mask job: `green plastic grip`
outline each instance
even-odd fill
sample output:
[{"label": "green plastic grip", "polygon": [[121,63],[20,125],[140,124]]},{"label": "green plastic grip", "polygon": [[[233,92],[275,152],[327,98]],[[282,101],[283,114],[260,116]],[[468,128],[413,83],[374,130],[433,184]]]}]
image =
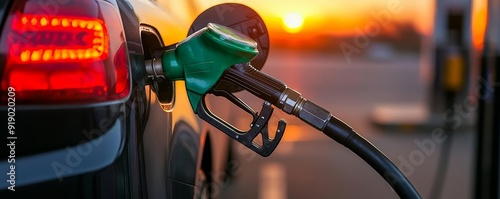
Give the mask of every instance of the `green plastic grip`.
[{"label": "green plastic grip", "polygon": [[182,41],[177,45],[176,49],[165,51],[162,56],[162,62],[163,70],[167,79],[172,81],[179,80],[185,80],[190,103],[195,113],[197,112],[197,107],[203,95],[207,94],[216,84],[226,69],[235,64],[248,62],[254,58],[259,53],[257,49],[257,43],[249,37],[230,28],[210,22],[206,27],[194,33]]}]

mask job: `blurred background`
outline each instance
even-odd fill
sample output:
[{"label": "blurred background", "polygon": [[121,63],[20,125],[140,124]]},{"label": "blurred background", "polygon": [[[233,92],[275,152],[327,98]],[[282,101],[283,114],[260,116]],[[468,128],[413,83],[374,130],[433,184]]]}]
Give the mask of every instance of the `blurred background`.
[{"label": "blurred background", "polygon": [[[235,1],[197,0],[197,5],[211,5],[215,2],[233,2],[245,4],[255,9],[266,21],[271,43],[270,53],[263,71],[283,81],[306,97],[327,109],[350,125],[387,155],[409,179],[424,198],[489,198],[484,195],[475,195],[478,129],[482,125],[476,125],[479,115],[488,115],[481,112],[479,103],[484,95],[479,94],[480,74],[480,62],[487,22],[488,0],[423,0],[419,1],[403,0],[276,0],[272,1],[256,0]],[[270,124],[271,131],[275,130],[278,119],[284,118],[288,123],[284,138],[274,153],[268,158],[261,157],[235,142],[227,180],[218,185],[223,189],[215,194],[227,199],[238,198],[246,199],[323,198],[397,198],[397,196],[381,177],[356,155],[305,124],[277,110]],[[257,110],[262,102],[243,92],[237,94]],[[249,124],[234,113],[233,123],[244,125]]]}]

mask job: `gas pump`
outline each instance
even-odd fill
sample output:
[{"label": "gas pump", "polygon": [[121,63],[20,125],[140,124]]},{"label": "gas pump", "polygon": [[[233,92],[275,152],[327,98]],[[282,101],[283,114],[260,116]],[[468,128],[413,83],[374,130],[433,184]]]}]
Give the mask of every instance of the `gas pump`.
[{"label": "gas pump", "polygon": [[453,103],[459,99],[463,99],[468,93],[468,86],[470,70],[470,51],[472,43],[471,38],[471,0],[437,0],[436,12],[434,30],[434,62],[432,65],[433,71],[433,81],[431,85],[429,98],[430,102],[430,114],[437,113],[442,114],[447,108],[449,91],[452,89],[456,99],[450,102]]},{"label": "gas pump", "polygon": [[[430,107],[431,113],[444,113],[450,110],[454,110],[454,105],[462,99],[465,99],[468,93],[468,74],[470,74],[469,54],[471,46],[470,33],[470,8],[466,7],[472,2],[463,2],[438,1],[435,29],[436,46],[435,51],[434,79],[431,90],[430,101]],[[430,194],[431,199],[440,197],[446,175],[446,169],[448,166],[454,134],[453,122],[444,120],[442,125],[447,139],[442,144],[439,161],[438,161],[436,173]]]},{"label": "gas pump", "polygon": [[480,63],[480,77],[477,83],[479,87],[478,99],[479,99],[477,119],[476,160],[475,177],[475,191],[474,198],[500,198],[500,139],[500,47],[500,24],[498,20],[500,17],[500,0],[488,0],[488,14],[487,27],[484,42],[484,46]]},{"label": "gas pump", "polygon": [[[429,36],[424,36],[421,48],[420,57],[420,79],[426,87],[426,100],[422,102],[412,102],[397,104],[381,104],[374,107],[371,118],[374,124],[383,127],[390,127],[405,130],[405,127],[413,127],[409,129],[421,129],[425,130],[444,126],[443,113],[449,110],[447,98],[450,89],[454,90],[455,96],[452,103],[461,102],[470,92],[471,77],[474,71],[471,64],[471,50],[472,46],[471,31],[471,0],[437,0],[435,3],[435,12],[433,29]],[[468,120],[462,127],[471,126],[472,122]]]}]

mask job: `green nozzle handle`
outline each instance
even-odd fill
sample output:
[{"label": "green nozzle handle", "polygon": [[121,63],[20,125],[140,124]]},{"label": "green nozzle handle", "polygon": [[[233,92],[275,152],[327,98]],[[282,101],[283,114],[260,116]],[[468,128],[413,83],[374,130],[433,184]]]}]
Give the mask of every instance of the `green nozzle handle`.
[{"label": "green nozzle handle", "polygon": [[178,80],[185,80],[189,99],[192,107],[196,114],[198,105],[203,95],[207,94],[216,84],[226,69],[235,64],[249,62],[258,54],[257,43],[249,37],[230,28],[213,23],[209,23],[206,27],[194,33],[178,44],[175,50],[166,50],[161,57],[162,66],[166,79],[173,81]]}]

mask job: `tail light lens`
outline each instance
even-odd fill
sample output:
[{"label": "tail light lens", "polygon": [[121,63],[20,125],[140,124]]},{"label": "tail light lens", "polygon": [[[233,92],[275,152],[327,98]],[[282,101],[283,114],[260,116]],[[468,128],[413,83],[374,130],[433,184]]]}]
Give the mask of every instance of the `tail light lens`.
[{"label": "tail light lens", "polygon": [[130,73],[122,24],[116,9],[109,2],[93,0],[68,0],[63,4],[51,5],[47,7],[46,1],[36,0],[16,0],[3,27],[0,45],[0,52],[3,57],[4,66],[1,76],[2,101],[5,101],[6,92],[9,87],[13,87],[16,92],[16,102],[27,104],[91,103],[118,100],[126,98],[130,92]]}]

